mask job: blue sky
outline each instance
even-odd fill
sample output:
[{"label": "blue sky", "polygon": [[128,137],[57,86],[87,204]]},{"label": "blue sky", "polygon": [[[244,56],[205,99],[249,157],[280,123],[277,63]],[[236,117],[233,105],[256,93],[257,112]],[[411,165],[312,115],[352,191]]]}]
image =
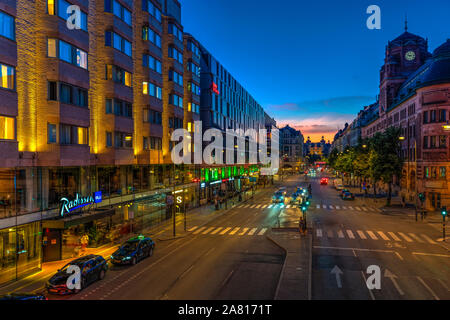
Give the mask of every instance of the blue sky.
[{"label": "blue sky", "polygon": [[[450,26],[449,22],[450,0],[370,0],[333,0],[315,1],[293,0],[181,0],[184,30],[194,35],[228,70],[280,124],[288,123],[302,130],[305,135],[311,135],[315,141],[322,134],[331,139],[335,132],[347,121],[351,121],[362,107],[375,101],[378,92],[379,70],[383,62],[386,43],[404,32],[405,13],[408,17],[408,31],[429,39],[429,50],[432,51],[450,37]],[[378,5],[381,9],[381,30],[369,30],[366,26],[367,15],[366,10],[369,5]]]}]

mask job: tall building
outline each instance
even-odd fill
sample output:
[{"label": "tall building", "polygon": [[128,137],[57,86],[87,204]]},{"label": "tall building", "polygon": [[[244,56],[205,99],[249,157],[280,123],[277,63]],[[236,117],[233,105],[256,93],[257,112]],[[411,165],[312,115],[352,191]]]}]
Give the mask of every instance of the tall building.
[{"label": "tall building", "polygon": [[284,169],[291,169],[296,171],[300,170],[303,162],[303,150],[304,138],[301,131],[297,130],[293,128],[288,125],[284,127],[279,129],[280,143],[280,157],[281,161],[280,166]]}]

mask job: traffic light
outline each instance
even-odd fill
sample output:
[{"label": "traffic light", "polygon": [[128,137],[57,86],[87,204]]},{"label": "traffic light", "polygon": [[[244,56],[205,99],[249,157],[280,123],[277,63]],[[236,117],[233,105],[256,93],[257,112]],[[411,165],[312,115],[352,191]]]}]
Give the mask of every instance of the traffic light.
[{"label": "traffic light", "polygon": [[310,201],[306,201],[306,206],[309,206],[310,205]]},{"label": "traffic light", "polygon": [[443,206],[441,209],[441,214],[445,217],[447,214],[447,210],[446,206]]},{"label": "traffic light", "polygon": [[303,212],[307,210],[306,204],[305,206],[304,204],[301,208],[301,209]]},{"label": "traffic light", "polygon": [[419,193],[418,198],[419,196],[420,201],[423,202],[425,201],[425,194],[423,193]]}]

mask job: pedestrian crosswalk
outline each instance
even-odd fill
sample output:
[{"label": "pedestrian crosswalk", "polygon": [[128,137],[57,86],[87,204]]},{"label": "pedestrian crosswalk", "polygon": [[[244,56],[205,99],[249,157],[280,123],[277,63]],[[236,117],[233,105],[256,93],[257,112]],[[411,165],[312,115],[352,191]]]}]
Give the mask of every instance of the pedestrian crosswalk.
[{"label": "pedestrian crosswalk", "polygon": [[216,226],[208,227],[203,227],[195,226],[187,230],[195,235],[220,235],[243,236],[262,236],[267,232],[268,228],[248,227],[237,227],[239,226],[231,227],[214,227]]},{"label": "pedestrian crosswalk", "polygon": [[404,242],[411,243],[415,242],[425,244],[438,244],[428,236],[424,234],[407,233],[399,232],[392,232],[369,230],[355,230],[355,231],[347,229],[331,229],[325,230],[320,228],[316,228],[314,233],[316,238],[326,238],[349,239],[372,240],[376,241],[379,240],[387,241]]},{"label": "pedestrian crosswalk", "polygon": [[[329,204],[317,204],[310,207],[311,210],[320,209],[343,212],[363,213],[364,212],[382,212],[382,210],[378,208],[370,206],[349,206]],[[246,204],[245,203],[236,206],[236,208],[243,209],[256,209],[260,210],[281,209],[289,209],[299,207],[299,205],[295,204],[272,203],[268,204],[252,204],[254,203]]]}]

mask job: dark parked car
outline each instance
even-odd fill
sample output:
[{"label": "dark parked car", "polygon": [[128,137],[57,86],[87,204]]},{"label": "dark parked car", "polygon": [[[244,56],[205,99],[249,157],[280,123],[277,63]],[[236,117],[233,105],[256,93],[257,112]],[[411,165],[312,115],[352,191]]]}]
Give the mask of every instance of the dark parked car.
[{"label": "dark parked car", "polygon": [[354,195],[350,192],[346,192],[342,194],[342,199],[345,200],[354,200]]},{"label": "dark parked car", "polygon": [[150,237],[139,236],[128,240],[116,251],[111,255],[111,262],[116,265],[120,265],[127,264],[135,265],[139,261],[147,257],[152,256],[155,245],[154,241]]},{"label": "dark parked car", "polygon": [[[59,269],[57,273],[48,280],[46,287],[49,293],[59,294],[63,295],[64,294],[76,293],[96,281],[104,279],[108,266],[106,260],[101,256],[92,254],[78,258],[65,265],[62,269]],[[66,273],[70,265],[75,265],[79,267],[81,272],[80,279],[81,289],[69,289],[67,286],[67,280],[73,273]]]},{"label": "dark parked car", "polygon": [[15,293],[10,293],[5,295],[1,295],[0,297],[0,301],[5,300],[48,300],[46,296],[43,294],[35,293],[19,293],[13,292]]}]

